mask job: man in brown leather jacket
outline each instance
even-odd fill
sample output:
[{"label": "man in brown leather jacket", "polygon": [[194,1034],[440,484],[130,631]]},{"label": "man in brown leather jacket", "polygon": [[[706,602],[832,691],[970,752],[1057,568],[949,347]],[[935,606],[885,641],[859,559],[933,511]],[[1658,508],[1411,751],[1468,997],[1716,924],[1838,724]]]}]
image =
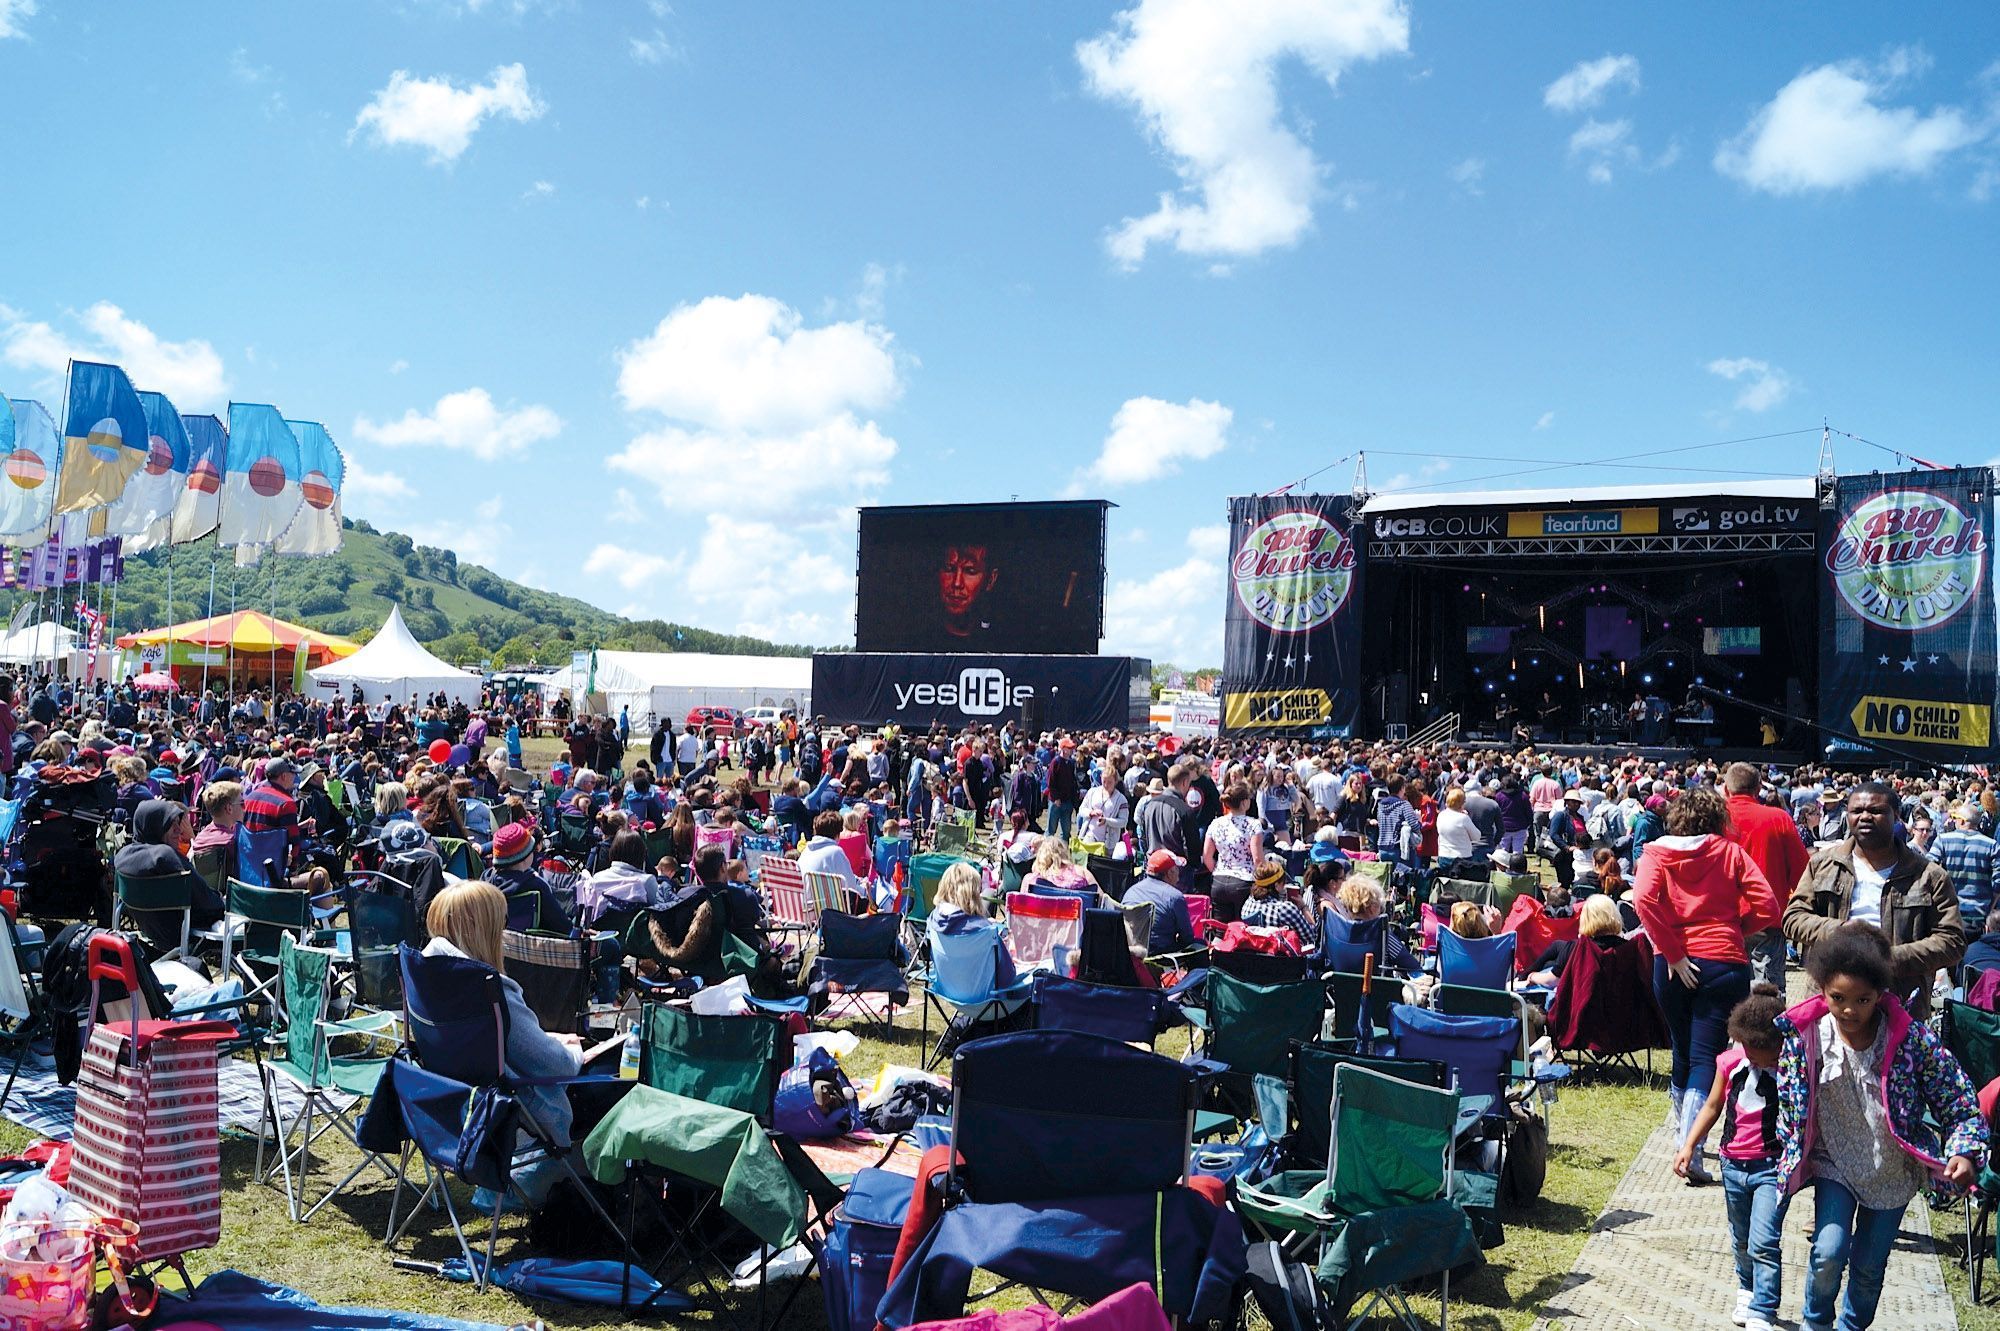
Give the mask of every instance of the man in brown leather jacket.
[{"label": "man in brown leather jacket", "polygon": [[1879,926],[1891,942],[1897,995],[1911,1014],[1921,1021],[1929,1012],[1932,981],[1937,969],[1957,967],[1966,944],[1956,895],[1948,872],[1895,838],[1897,800],[1887,784],[1867,781],[1851,790],[1846,803],[1847,838],[1813,853],[1783,916],[1783,932],[1803,956],[1848,920],[1862,920]]}]

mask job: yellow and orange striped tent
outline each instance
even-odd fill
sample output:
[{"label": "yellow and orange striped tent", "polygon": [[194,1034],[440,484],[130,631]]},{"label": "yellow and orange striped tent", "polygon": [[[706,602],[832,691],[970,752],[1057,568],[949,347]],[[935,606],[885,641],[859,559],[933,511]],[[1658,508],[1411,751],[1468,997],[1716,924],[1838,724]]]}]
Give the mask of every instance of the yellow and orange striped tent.
[{"label": "yellow and orange striped tent", "polygon": [[289,652],[303,657],[313,667],[342,659],[358,651],[361,645],[347,638],[321,632],[273,618],[267,614],[246,610],[119,637],[116,642],[122,648],[174,645],[233,653],[258,654]]}]

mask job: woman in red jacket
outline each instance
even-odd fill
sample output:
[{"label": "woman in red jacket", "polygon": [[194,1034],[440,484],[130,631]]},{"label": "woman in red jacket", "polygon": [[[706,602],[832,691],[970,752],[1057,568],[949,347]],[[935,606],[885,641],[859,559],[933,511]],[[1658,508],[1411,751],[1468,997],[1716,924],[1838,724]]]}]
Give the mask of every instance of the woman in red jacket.
[{"label": "woman in red jacket", "polygon": [[[1671,1092],[1678,1134],[1685,1140],[1713,1082],[1717,1057],[1728,1046],[1727,1021],[1731,1009],[1750,994],[1751,974],[1746,938],[1777,925],[1782,915],[1782,901],[1754,861],[1727,837],[1730,825],[1726,804],[1714,788],[1696,787],[1668,804],[1665,834],[1649,843],[1636,875],[1633,904],[1655,951],[1654,987],[1667,1021],[1672,1044]],[[1698,1145],[1687,1179],[1691,1184],[1711,1182]]]}]

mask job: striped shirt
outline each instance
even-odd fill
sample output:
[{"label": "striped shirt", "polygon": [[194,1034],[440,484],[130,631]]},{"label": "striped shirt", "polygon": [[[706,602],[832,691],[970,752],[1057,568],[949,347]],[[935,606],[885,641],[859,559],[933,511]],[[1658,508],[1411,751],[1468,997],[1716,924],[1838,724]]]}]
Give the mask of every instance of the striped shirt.
[{"label": "striped shirt", "polygon": [[2000,885],[2000,845],[1992,838],[1974,831],[1954,828],[1938,835],[1927,858],[1943,867],[1950,876],[1960,907],[1964,930],[1969,939],[1983,932],[1985,921]]}]

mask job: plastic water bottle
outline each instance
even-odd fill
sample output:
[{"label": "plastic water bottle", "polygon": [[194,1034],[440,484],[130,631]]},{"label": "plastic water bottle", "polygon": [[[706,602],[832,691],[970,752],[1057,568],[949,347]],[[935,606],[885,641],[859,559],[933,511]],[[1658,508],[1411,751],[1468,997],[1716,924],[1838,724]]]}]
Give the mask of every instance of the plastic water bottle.
[{"label": "plastic water bottle", "polygon": [[642,1044],[639,1028],[636,1023],[630,1027],[622,1048],[618,1074],[621,1079],[637,1080],[639,1076]]}]

